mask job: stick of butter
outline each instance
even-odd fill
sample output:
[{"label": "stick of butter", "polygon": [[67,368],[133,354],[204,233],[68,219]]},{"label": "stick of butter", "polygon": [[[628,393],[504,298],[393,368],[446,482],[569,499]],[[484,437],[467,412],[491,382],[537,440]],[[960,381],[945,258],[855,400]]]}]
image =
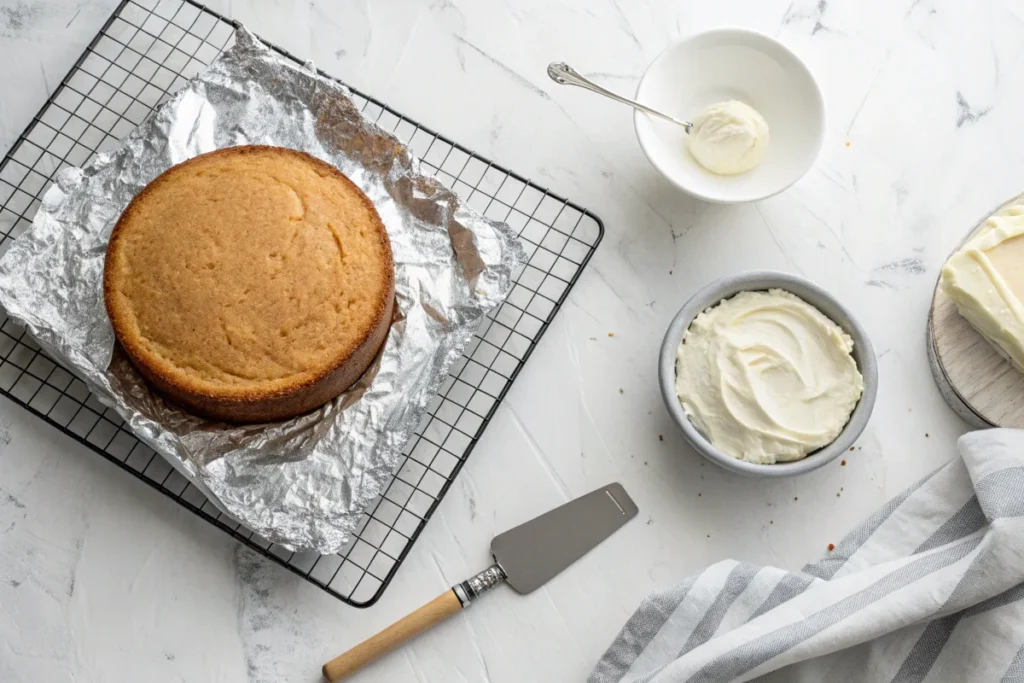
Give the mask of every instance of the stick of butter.
[{"label": "stick of butter", "polygon": [[1018,205],[1002,211],[986,220],[980,231],[951,256],[942,269],[941,288],[956,304],[960,314],[1018,370],[1024,373],[1024,205]]}]

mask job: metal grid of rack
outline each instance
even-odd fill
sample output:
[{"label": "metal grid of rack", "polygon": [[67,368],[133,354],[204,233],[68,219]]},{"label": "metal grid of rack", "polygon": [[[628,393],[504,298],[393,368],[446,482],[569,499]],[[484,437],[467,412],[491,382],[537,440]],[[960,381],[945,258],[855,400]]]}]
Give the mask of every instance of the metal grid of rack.
[{"label": "metal grid of rack", "polygon": [[[418,124],[371,97],[352,90],[355,101],[369,117],[407,143],[429,172],[486,216],[505,222],[518,232],[530,256],[506,302],[489,316],[448,376],[406,449],[384,494],[367,506],[356,535],[337,556],[292,551],[268,542],[223,514],[164,460],[131,433],[117,414],[94,397],[82,381],[47,357],[25,330],[0,311],[0,392],[252,548],[353,606],[367,607],[380,597],[482,434],[488,422],[602,238],[604,226],[595,215]],[[124,0],[0,164],[0,254],[28,227],[55,174],[64,167],[86,165],[98,153],[105,152],[232,43],[236,23],[191,0]],[[274,47],[286,57],[300,62],[294,55]]]}]

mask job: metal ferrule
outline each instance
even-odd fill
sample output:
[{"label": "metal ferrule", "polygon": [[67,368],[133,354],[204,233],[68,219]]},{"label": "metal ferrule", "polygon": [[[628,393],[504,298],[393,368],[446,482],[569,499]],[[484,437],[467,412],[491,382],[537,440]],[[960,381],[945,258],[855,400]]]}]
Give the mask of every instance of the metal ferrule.
[{"label": "metal ferrule", "polygon": [[478,597],[506,580],[507,575],[498,563],[493,565],[460,584],[456,584],[453,588],[464,609],[468,607]]}]

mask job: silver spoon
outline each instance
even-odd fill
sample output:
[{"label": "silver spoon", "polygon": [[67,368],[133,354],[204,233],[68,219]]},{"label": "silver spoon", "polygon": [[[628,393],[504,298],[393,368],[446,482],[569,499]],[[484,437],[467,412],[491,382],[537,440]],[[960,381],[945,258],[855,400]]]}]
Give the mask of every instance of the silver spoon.
[{"label": "silver spoon", "polygon": [[584,77],[566,63],[551,63],[547,68],[547,73],[551,79],[560,84],[578,86],[605,96],[614,100],[681,126],[689,133],[694,126],[691,122],[678,119],[658,111],[632,100],[625,98],[603,88]]}]

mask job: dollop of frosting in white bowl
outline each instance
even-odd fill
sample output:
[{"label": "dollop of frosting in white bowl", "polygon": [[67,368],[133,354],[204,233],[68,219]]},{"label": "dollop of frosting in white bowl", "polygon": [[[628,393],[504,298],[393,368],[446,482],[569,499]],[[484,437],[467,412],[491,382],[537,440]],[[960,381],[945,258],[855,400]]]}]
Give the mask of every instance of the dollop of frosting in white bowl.
[{"label": "dollop of frosting in white bowl", "polygon": [[718,175],[736,175],[750,170],[760,164],[764,157],[769,143],[769,127],[763,116],[752,107],[740,101],[731,100],[710,105],[695,117],[688,139],[690,153],[702,167]]}]

